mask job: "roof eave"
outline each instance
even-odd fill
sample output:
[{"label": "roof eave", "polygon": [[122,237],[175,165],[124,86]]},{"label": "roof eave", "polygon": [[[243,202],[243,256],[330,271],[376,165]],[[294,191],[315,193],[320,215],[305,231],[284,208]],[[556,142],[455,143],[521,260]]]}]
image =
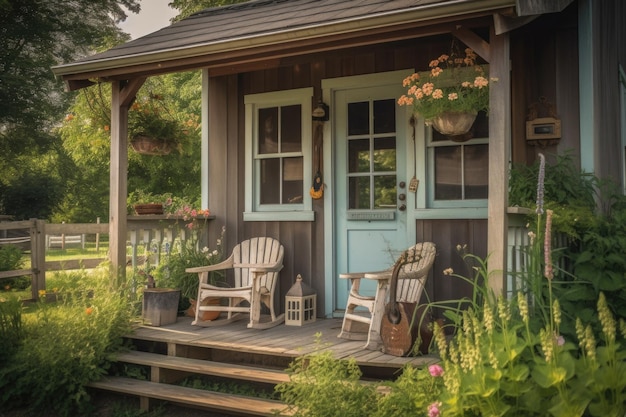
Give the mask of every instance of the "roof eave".
[{"label": "roof eave", "polygon": [[457,0],[449,2],[430,4],[405,10],[362,18],[285,30],[258,36],[251,36],[178,48],[167,49],[141,54],[136,54],[75,63],[64,64],[52,67],[53,74],[68,80],[72,80],[78,85],[89,80],[85,77],[80,74],[92,74],[96,72],[125,68],[158,63],[211,55],[227,52],[239,51],[307,39],[319,38],[330,35],[354,32],[409,23],[418,23],[431,20],[474,14],[489,14],[508,9],[508,13],[512,13],[516,0]]}]

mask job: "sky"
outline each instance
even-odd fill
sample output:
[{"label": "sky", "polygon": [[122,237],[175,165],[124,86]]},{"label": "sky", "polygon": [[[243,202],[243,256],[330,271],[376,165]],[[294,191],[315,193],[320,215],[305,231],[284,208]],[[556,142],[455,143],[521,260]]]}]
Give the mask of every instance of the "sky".
[{"label": "sky", "polygon": [[170,25],[170,19],[176,15],[177,11],[169,7],[168,4],[171,0],[141,0],[141,11],[139,14],[129,13],[127,19],[123,22],[119,24],[123,31],[130,34],[133,40],[137,38],[156,31],[162,28]]}]

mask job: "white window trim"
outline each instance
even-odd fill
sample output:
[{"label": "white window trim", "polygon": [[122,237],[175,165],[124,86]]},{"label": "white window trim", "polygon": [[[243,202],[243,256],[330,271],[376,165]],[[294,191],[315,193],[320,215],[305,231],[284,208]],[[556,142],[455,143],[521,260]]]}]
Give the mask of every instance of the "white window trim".
[{"label": "white window trim", "polygon": [[[308,191],[308,185],[312,183],[312,153],[311,146],[312,124],[312,106],[313,88],[298,89],[248,95],[244,97],[245,113],[245,208],[243,215],[243,221],[314,221],[314,213],[312,209],[312,200]],[[257,112],[259,108],[274,106],[286,106],[289,105],[301,105],[302,113],[302,145],[303,167],[303,204],[291,205],[271,205],[261,208],[259,202],[258,174],[255,169],[255,158],[257,143],[254,132],[258,132]]]}]

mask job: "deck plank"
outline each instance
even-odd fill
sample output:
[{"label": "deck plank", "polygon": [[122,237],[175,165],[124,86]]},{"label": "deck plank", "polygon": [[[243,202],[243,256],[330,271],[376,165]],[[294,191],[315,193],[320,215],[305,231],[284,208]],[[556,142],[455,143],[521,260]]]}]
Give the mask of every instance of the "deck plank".
[{"label": "deck plank", "polygon": [[192,326],[190,317],[179,317],[176,323],[160,327],[140,326],[134,330],[132,337],[150,341],[183,344],[200,347],[269,355],[275,355],[292,358],[320,351],[330,350],[336,358],[343,359],[352,357],[361,365],[382,367],[399,368],[408,363],[421,367],[436,362],[437,358],[433,356],[399,357],[385,354],[380,351],[372,351],[364,348],[365,341],[354,341],[338,338],[341,326],[341,319],[337,318],[324,319],[319,317],[315,322],[300,326],[287,326],[283,324],[272,328],[263,330],[247,328],[247,320],[241,320],[221,326],[208,327]]},{"label": "deck plank", "polygon": [[286,405],[278,401],[262,399],[237,395],[220,393],[164,384],[119,377],[105,377],[98,381],[90,383],[88,387],[121,393],[168,401],[191,406],[207,408],[234,413],[240,413],[245,412],[246,415],[271,416],[277,411],[283,410],[280,415],[287,415],[291,414],[285,409]]}]

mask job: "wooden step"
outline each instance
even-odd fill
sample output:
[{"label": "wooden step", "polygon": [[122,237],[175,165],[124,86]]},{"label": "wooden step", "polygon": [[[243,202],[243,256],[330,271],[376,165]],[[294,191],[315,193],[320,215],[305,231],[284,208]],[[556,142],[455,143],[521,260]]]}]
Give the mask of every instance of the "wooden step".
[{"label": "wooden step", "polygon": [[149,366],[157,368],[188,372],[198,374],[209,375],[241,380],[274,384],[289,382],[290,378],[286,372],[278,370],[217,362],[164,355],[138,351],[129,351],[117,354],[116,361],[121,362]]},{"label": "wooden step", "polygon": [[[139,380],[121,377],[113,377],[109,376],[95,382],[88,384],[89,387],[124,394],[138,396],[142,399],[148,398],[161,400],[179,404],[232,413],[237,413],[254,416],[272,416],[277,415],[286,416],[294,414],[286,409],[286,405],[278,401],[215,392]],[[279,414],[275,413],[282,410]]]}]

